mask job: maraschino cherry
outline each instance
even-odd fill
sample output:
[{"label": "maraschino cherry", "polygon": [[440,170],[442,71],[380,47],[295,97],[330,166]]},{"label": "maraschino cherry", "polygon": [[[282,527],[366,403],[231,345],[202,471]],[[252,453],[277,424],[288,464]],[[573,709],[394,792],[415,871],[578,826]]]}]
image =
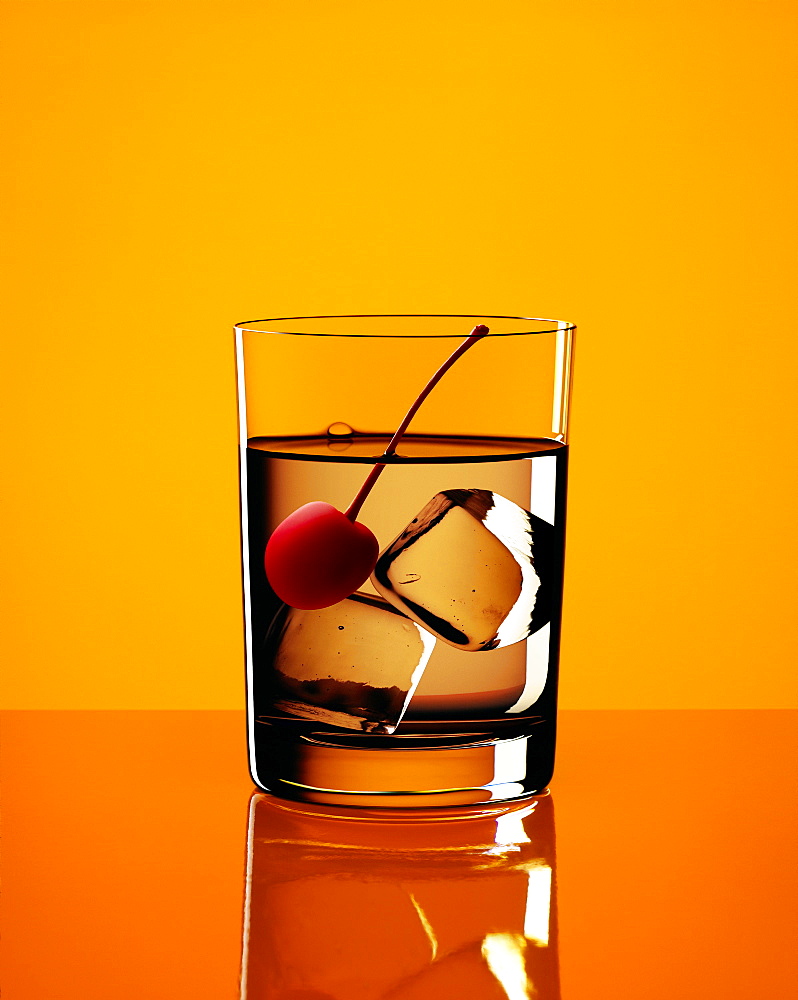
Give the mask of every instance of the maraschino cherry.
[{"label": "maraschino cherry", "polygon": [[[314,610],[331,606],[343,600],[360,587],[374,570],[379,553],[379,544],[373,532],[355,518],[385,467],[385,462],[374,466],[346,512],[341,512],[329,503],[318,501],[305,504],[282,521],[271,535],[265,551],[265,566],[268,579],[277,596],[286,604],[297,609]],[[393,455],[411,420],[427,396],[450,367],[470,348],[489,333],[488,327],[479,324],[431,378],[408,411],[386,448],[382,459]]]}]

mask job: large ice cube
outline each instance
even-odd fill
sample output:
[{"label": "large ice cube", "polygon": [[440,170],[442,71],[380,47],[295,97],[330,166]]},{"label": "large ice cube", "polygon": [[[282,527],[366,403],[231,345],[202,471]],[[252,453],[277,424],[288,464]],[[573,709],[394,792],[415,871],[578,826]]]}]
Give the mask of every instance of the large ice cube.
[{"label": "large ice cube", "polygon": [[547,579],[554,532],[553,526],[496,493],[479,489],[452,489],[437,494],[379,558],[372,580],[377,591],[397,608],[444,641],[463,650],[488,650],[517,643],[544,625],[550,619],[550,583]]},{"label": "large ice cube", "polygon": [[398,724],[435,645],[435,638],[381,598],[356,592],[340,603],[324,609],[308,611],[282,606],[265,640],[271,666],[267,683],[271,707],[293,716],[349,729],[380,733],[392,733]]}]

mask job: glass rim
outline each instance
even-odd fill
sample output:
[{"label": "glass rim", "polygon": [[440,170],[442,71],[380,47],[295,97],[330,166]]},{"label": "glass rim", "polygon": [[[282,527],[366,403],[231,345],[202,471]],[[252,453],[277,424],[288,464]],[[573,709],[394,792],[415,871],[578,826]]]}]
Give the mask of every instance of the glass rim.
[{"label": "glass rim", "polygon": [[576,331],[576,324],[568,321],[536,317],[477,314],[390,314],[338,314],[306,316],[284,316],[234,323],[234,329],[240,332],[292,336],[341,338],[402,339],[465,339],[471,330],[465,329],[456,333],[383,333],[371,331],[343,333],[294,329],[269,329],[267,325],[306,320],[383,319],[461,319],[474,321],[473,325],[486,320],[517,321],[521,324],[542,324],[542,328],[505,331],[490,331],[489,337],[531,336]]}]

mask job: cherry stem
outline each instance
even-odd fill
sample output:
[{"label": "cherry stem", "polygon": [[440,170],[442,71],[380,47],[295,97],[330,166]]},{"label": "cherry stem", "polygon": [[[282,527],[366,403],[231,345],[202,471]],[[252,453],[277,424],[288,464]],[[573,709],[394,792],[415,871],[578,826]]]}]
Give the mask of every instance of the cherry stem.
[{"label": "cherry stem", "polygon": [[[382,456],[384,458],[392,456],[415,414],[434,387],[458,359],[476,343],[489,333],[489,328],[484,325],[476,325],[466,340],[462,343],[433,375],[410,408],[391,439]],[[373,468],[344,515],[354,523],[362,506],[382,472],[386,467],[386,463],[378,463]]]}]

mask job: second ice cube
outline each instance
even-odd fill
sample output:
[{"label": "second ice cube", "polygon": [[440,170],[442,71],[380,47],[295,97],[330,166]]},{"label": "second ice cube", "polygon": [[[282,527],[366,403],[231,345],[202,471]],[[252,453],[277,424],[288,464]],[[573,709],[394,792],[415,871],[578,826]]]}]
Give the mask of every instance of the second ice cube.
[{"label": "second ice cube", "polygon": [[265,639],[272,664],[266,678],[271,706],[279,712],[299,718],[344,728],[386,734],[394,731],[421,676],[435,644],[434,637],[380,598],[362,593],[355,593],[338,604],[320,610],[299,610],[282,605]]}]

